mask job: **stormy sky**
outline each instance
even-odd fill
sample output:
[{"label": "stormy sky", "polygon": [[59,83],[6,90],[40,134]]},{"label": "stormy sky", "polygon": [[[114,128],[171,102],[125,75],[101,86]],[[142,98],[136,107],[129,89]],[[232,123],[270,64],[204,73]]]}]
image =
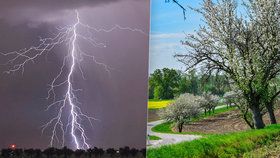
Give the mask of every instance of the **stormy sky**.
[{"label": "stormy sky", "polygon": [[[30,47],[39,44],[39,38],[53,37],[59,27],[72,25],[75,21],[75,8],[80,12],[80,21],[94,27],[109,29],[116,24],[142,30],[148,34],[123,30],[116,30],[109,33],[95,33],[94,38],[101,42],[106,43],[107,47],[102,49],[93,47],[81,41],[78,41],[83,50],[95,56],[98,61],[104,63],[110,67],[110,74],[106,71],[102,65],[95,64],[91,59],[85,59],[81,66],[85,75],[84,80],[79,71],[74,71],[73,86],[83,89],[77,95],[81,103],[80,107],[86,115],[96,117],[98,121],[93,121],[93,127],[86,121],[82,121],[88,137],[88,143],[92,146],[107,148],[112,147],[116,148],[126,146],[141,148],[146,146],[146,114],[148,61],[149,27],[149,0],[66,0],[27,0],[23,1],[13,0],[0,0],[0,52],[4,53]],[[48,85],[59,72],[64,56],[68,54],[66,45],[62,44],[52,49],[47,55],[41,56],[32,62],[26,64],[24,73],[18,72],[9,74],[3,73],[12,66],[4,64],[9,60],[7,56],[0,55],[0,149],[14,143],[23,148],[47,148],[50,142],[51,128],[47,128],[43,134],[41,131],[44,124],[57,114],[57,106],[45,112],[46,107],[51,101],[45,99],[47,95]],[[68,132],[65,137],[67,146],[73,148],[75,147]],[[62,96],[66,88],[57,89],[58,96]]]}]

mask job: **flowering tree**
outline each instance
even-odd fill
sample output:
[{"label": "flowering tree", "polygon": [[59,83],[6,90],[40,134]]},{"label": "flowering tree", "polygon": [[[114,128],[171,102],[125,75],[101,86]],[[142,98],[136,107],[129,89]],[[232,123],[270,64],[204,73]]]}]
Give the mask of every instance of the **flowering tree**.
[{"label": "flowering tree", "polygon": [[203,93],[201,97],[200,96],[198,101],[200,106],[204,111],[205,115],[206,115],[208,111],[209,115],[212,111],[214,114],[215,109],[218,105],[219,101],[219,97],[210,93],[204,92],[206,93]]},{"label": "flowering tree", "polygon": [[[253,119],[252,118],[252,114],[248,106],[246,101],[243,96],[241,91],[236,90],[232,90],[224,94],[224,98],[226,103],[232,105],[233,103],[236,107],[237,106],[241,113],[241,115],[244,120],[251,129],[255,128]],[[266,112],[263,106],[261,106],[261,115],[264,115],[265,111]]]},{"label": "flowering tree", "polygon": [[230,91],[226,92],[223,96],[224,100],[224,103],[228,106],[233,106],[231,105],[235,104],[235,99],[237,99],[237,95],[235,91]]},{"label": "flowering tree", "polygon": [[198,97],[188,93],[186,93],[181,95],[172,103],[166,108],[160,111],[160,116],[167,121],[173,122],[176,123],[176,126],[179,132],[182,132],[183,126],[187,123],[191,121],[191,118],[196,117],[198,116],[201,110],[200,109],[198,100],[199,98]]},{"label": "flowering tree", "polygon": [[265,125],[262,118],[262,106],[266,107],[269,114],[271,123],[276,123],[273,107],[275,100],[280,93],[280,89],[278,85],[275,81],[280,71],[280,0],[274,0],[267,1],[263,0],[251,0],[244,4],[248,18],[243,18],[237,14],[237,2],[234,0],[204,0],[203,7],[199,10],[195,10],[203,15],[205,23],[194,35],[187,35],[186,40],[182,43],[188,47],[186,54],[177,54],[176,57],[187,66],[188,69],[197,67],[205,69],[205,73],[224,72],[227,76],[241,92],[242,96],[246,100],[246,105],[252,114],[252,118],[255,128],[263,128]]}]

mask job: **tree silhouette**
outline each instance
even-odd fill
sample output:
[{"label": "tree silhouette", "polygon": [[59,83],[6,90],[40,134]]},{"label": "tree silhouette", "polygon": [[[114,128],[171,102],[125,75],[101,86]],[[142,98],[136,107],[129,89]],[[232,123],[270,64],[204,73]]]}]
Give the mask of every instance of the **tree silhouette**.
[{"label": "tree silhouette", "polygon": [[42,155],[42,151],[39,149],[34,149],[34,154],[35,158],[41,157]]},{"label": "tree silhouette", "polygon": [[130,150],[130,148],[126,146],[127,147],[121,148],[119,149],[121,156],[126,156],[126,158],[129,154]]},{"label": "tree silhouette", "polygon": [[139,151],[138,149],[133,148],[129,150],[131,151],[130,152],[132,156],[136,156]]},{"label": "tree silhouette", "polygon": [[7,158],[11,157],[13,154],[13,150],[9,149],[2,149],[1,152],[1,156]]},{"label": "tree silhouette", "polygon": [[62,148],[61,151],[64,158],[66,158],[70,157],[73,153],[73,152],[70,148],[69,150],[66,146]]},{"label": "tree silhouette", "polygon": [[14,152],[15,156],[18,157],[22,155],[23,155],[23,150],[21,149],[15,149]]},{"label": "tree silhouette", "polygon": [[31,158],[33,158],[34,153],[34,149],[28,149],[24,150],[25,155],[26,155]]},{"label": "tree silhouette", "polygon": [[106,150],[101,149],[103,148],[96,148],[98,147],[91,148],[85,151],[80,149],[74,151],[66,147],[59,149],[51,147],[46,149],[42,151],[39,149],[2,149],[0,153],[0,158],[73,158],[100,158],[105,157],[103,158],[114,157],[145,157],[146,155],[146,149],[142,149],[140,150],[133,148],[130,149],[129,147],[120,148],[118,153],[114,148],[109,148]]},{"label": "tree silhouette", "polygon": [[48,157],[46,158],[51,158],[52,156],[56,154],[56,149],[52,147],[46,149],[42,152]]},{"label": "tree silhouette", "polygon": [[99,150],[99,154],[100,156],[104,155],[105,151],[101,148],[97,149]]},{"label": "tree silhouette", "polygon": [[146,149],[144,148],[140,150],[140,151],[145,158],[146,155]]},{"label": "tree silhouette", "polygon": [[90,148],[91,149],[87,149],[88,156],[91,158],[92,155],[94,155],[94,150]]},{"label": "tree silhouette", "polygon": [[109,154],[110,154],[111,157],[115,155],[116,154],[116,150],[112,148],[109,148],[105,151]]},{"label": "tree silhouette", "polygon": [[85,151],[81,149],[77,149],[74,153],[75,156],[79,158],[85,153]]}]

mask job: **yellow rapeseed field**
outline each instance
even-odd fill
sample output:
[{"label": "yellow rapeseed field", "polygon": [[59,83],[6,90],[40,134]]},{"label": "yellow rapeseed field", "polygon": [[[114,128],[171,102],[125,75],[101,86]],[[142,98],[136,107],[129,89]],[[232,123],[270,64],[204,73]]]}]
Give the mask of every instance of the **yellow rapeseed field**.
[{"label": "yellow rapeseed field", "polygon": [[148,103],[148,109],[158,109],[163,108],[169,105],[173,100],[158,100],[160,101],[149,100]]}]

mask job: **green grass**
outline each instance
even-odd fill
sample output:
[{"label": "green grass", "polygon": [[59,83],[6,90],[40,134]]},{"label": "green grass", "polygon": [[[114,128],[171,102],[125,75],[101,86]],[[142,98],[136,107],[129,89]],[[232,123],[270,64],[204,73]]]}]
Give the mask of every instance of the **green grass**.
[{"label": "green grass", "polygon": [[148,109],[159,109],[164,108],[170,104],[173,100],[160,100],[150,99],[148,102]]},{"label": "green grass", "polygon": [[[193,134],[206,135],[210,135],[208,134],[204,134],[197,132],[183,132],[181,133],[172,131],[173,123],[171,122],[167,122],[160,124],[152,128],[152,131],[160,133],[165,133],[182,134]],[[231,108],[224,107],[216,110],[215,109],[215,113],[208,114],[208,112],[206,115],[202,114],[197,118],[195,118],[192,120],[193,122],[198,121],[200,120],[208,117],[217,115],[228,111],[236,109],[235,107],[229,107]]]},{"label": "green grass", "polygon": [[274,141],[276,137],[280,136],[280,125],[272,125],[263,129],[257,130],[251,130],[240,132],[225,134],[214,135],[203,138],[189,142],[183,142],[178,144],[172,145],[163,146],[158,148],[154,148],[148,149],[147,157],[151,158],[194,158],[192,157],[199,158],[209,158],[213,157],[217,158],[238,157],[242,157],[244,153],[251,151],[257,148],[268,144]]},{"label": "green grass", "polygon": [[149,140],[161,140],[161,138],[153,135],[150,135],[149,138]]},{"label": "green grass", "polygon": [[242,156],[245,158],[259,158],[276,157],[280,157],[280,136],[279,136],[275,138],[272,142],[267,144],[267,145],[262,146],[256,149],[246,153]]},{"label": "green grass", "polygon": [[185,134],[200,135],[212,135],[210,134],[205,134],[198,132],[176,132],[172,131],[173,123],[171,122],[166,122],[161,124],[160,124],[152,128],[153,133],[154,132],[163,133],[178,134]]}]

